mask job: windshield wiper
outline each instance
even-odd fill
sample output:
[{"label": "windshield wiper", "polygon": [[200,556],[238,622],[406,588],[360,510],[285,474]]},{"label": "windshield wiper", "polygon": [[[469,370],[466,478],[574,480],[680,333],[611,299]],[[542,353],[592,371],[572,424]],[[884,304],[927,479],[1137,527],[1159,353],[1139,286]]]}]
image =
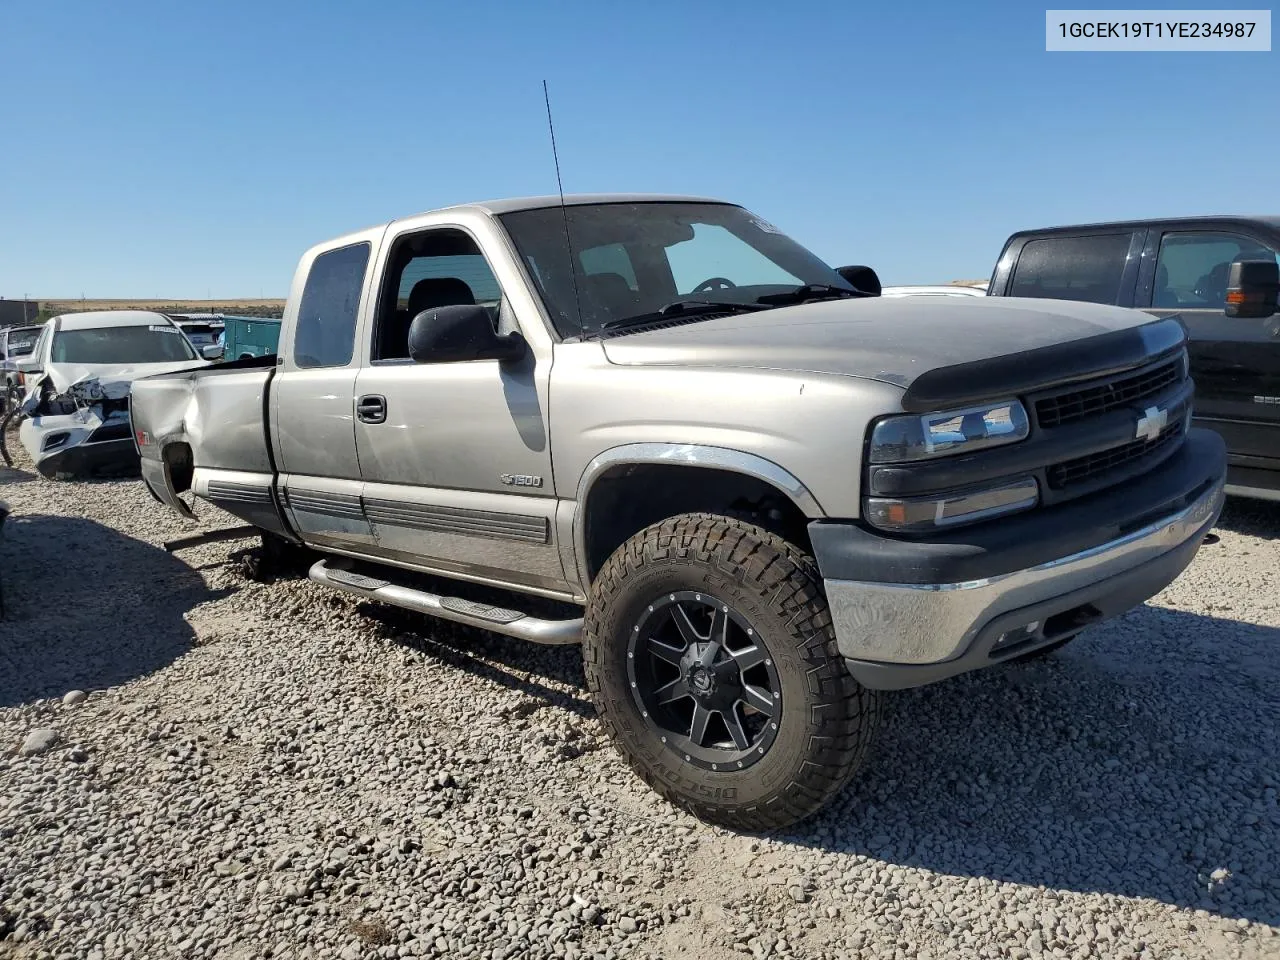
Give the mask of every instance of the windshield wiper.
[{"label": "windshield wiper", "polygon": [[754,312],[771,308],[773,304],[733,301],[716,301],[696,299],[684,299],[671,302],[652,312],[617,319],[604,323],[597,328],[597,333],[612,331],[648,324],[679,316],[696,316],[700,314],[731,312]]},{"label": "windshield wiper", "polygon": [[772,306],[803,303],[807,301],[836,298],[858,298],[871,296],[871,294],[852,288],[841,287],[825,284],[803,284],[792,290],[781,293],[764,295],[758,298],[759,303]]}]

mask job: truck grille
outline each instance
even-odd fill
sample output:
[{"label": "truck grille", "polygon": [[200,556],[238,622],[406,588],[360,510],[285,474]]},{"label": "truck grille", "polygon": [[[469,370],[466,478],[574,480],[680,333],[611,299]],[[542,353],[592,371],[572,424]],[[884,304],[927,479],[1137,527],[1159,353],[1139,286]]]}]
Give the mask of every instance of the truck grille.
[{"label": "truck grille", "polygon": [[1183,362],[1180,357],[1107,382],[1083,388],[1078,388],[1039,400],[1034,404],[1039,425],[1044,428],[1056,427],[1132,405],[1160,393],[1181,379]]},{"label": "truck grille", "polygon": [[1139,440],[1104,451],[1053,465],[1047,469],[1047,482],[1051,489],[1063,490],[1104,480],[1108,474],[1130,469],[1144,459],[1155,459],[1158,454],[1176,443],[1183,436],[1184,424],[1179,420],[1165,429],[1159,436],[1150,440]]}]

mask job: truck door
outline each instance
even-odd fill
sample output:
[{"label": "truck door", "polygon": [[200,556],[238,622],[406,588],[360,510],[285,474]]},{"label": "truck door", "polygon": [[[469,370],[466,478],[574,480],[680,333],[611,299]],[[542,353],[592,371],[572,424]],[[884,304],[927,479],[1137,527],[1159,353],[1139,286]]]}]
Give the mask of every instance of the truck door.
[{"label": "truck door", "polygon": [[493,226],[481,221],[467,225],[393,226],[383,245],[378,274],[381,279],[377,309],[364,341],[368,359],[356,382],[356,444],[365,485],[364,503],[381,557],[474,580],[513,583],[558,594],[566,589],[563,568],[556,546],[555,511],[547,415],[551,343],[538,315],[522,331],[531,348],[522,361],[413,362],[408,355],[409,326],[414,315],[433,306],[483,304],[499,333],[520,329],[515,303],[529,315],[528,295],[513,259],[505,253]]},{"label": "truck door", "polygon": [[[1198,424],[1218,430],[1227,442],[1233,468],[1264,471],[1280,470],[1280,317],[1257,319],[1230,318],[1225,315],[1226,282],[1231,263],[1240,259],[1271,259],[1280,256],[1269,242],[1232,229],[1179,229],[1153,230],[1148,260],[1154,264],[1140,286],[1141,308],[1158,316],[1180,315],[1189,332],[1191,369],[1196,386],[1195,413]],[[1278,485],[1274,478],[1264,485]]]},{"label": "truck door", "polygon": [[300,265],[289,302],[291,310],[296,302],[296,314],[285,322],[278,362],[278,372],[271,385],[272,436],[282,503],[294,526],[308,543],[365,553],[373,542],[371,527],[361,508],[362,481],[356,451],[353,398],[360,359],[356,346],[362,297],[368,278],[374,236],[320,252]]}]

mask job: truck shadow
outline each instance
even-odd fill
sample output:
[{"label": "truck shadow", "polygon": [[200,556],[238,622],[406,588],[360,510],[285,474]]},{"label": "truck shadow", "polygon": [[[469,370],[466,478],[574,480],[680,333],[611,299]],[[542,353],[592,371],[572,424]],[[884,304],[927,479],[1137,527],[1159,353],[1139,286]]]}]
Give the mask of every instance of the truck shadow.
[{"label": "truck shadow", "polygon": [[[889,695],[881,735],[864,772],[817,817],[774,837],[786,844],[851,858],[846,870],[869,858],[941,873],[1052,889],[1149,899],[1232,918],[1280,925],[1280,697],[1280,629],[1145,605],[1114,622],[1099,626],[1043,662],[993,668],[915,691]],[[577,648],[546,648],[455,625],[433,622],[380,604],[362,604],[359,612],[377,623],[384,638],[585,718],[593,715]]]},{"label": "truck shadow", "polygon": [[1217,526],[1237,533],[1269,539],[1280,537],[1280,502],[1264,501],[1233,497],[1228,497]]},{"label": "truck shadow", "polygon": [[360,614],[373,622],[382,638],[429,656],[448,666],[586,718],[595,717],[594,707],[586,695],[581,652],[577,646],[546,646],[498,635],[489,631],[441,620],[435,620],[380,603],[361,603],[358,607]]},{"label": "truck shadow", "polygon": [[4,618],[0,622],[0,707],[16,706],[39,698],[60,697],[73,688],[91,691],[121,684],[162,669],[192,647],[195,633],[182,615],[196,605],[221,595],[208,589],[199,574],[165,551],[86,518],[18,514],[8,518],[0,545],[0,568],[3,578]]},{"label": "truck shadow", "polygon": [[789,843],[963,876],[1051,888],[1142,898],[1280,926],[1280,678],[1280,630],[1157,607],[1142,607],[1116,622],[1098,627],[1046,661],[992,669],[893,697],[878,746],[867,768],[822,815],[779,837]]}]

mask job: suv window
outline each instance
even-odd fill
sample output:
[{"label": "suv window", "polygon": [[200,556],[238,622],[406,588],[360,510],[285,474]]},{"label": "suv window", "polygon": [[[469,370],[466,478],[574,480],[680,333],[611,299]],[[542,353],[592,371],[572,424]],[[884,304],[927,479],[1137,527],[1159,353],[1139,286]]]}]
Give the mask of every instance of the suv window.
[{"label": "suv window", "polygon": [[1158,256],[1152,298],[1152,307],[1173,308],[1224,309],[1229,267],[1236,260],[1280,258],[1277,253],[1244,236],[1224,233],[1168,233],[1163,236]]},{"label": "suv window", "polygon": [[350,362],[353,354],[356,322],[362,287],[370,252],[370,245],[365,242],[321,253],[313,262],[303,292],[295,326],[294,345],[294,362],[300,368],[344,366]]},{"label": "suv window", "polygon": [[1111,304],[1118,300],[1121,281],[1132,236],[1128,232],[1093,236],[1050,238],[1029,241],[1023,247],[1013,274],[1010,296],[1085,301]]},{"label": "suv window", "polygon": [[409,358],[408,335],[413,317],[424,310],[447,305],[477,304],[487,307],[496,327],[502,293],[493,271],[473,238],[463,231],[451,228],[437,228],[399,238],[390,255],[373,336],[371,356],[372,360],[400,360]]}]

